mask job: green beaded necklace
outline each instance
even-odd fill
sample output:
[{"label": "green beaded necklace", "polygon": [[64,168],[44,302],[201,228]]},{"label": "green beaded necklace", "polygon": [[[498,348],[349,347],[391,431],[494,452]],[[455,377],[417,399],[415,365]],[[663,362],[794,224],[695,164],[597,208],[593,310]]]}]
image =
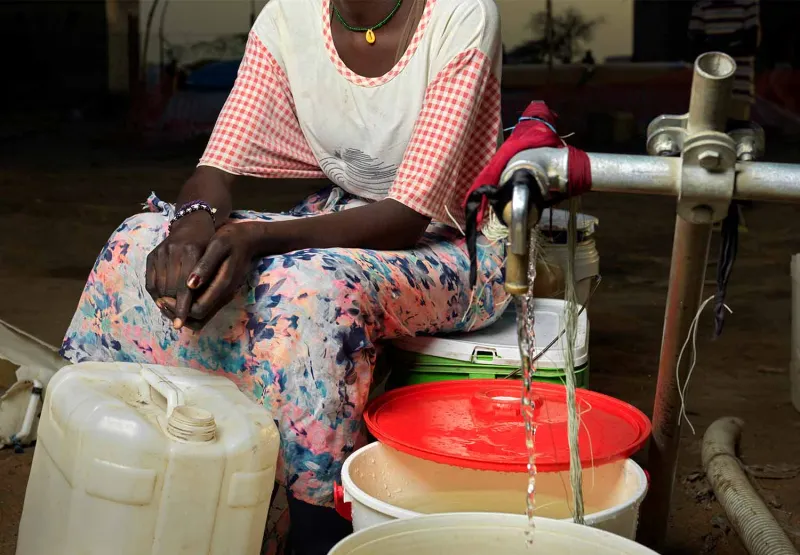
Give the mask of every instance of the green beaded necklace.
[{"label": "green beaded necklace", "polygon": [[374,31],[382,27],[388,23],[398,11],[402,3],[402,0],[397,0],[397,4],[385,18],[375,25],[371,27],[355,27],[350,25],[345,21],[333,2],[331,2],[334,14],[344,28],[352,32],[364,32],[366,41],[370,45],[375,43],[376,39]]}]

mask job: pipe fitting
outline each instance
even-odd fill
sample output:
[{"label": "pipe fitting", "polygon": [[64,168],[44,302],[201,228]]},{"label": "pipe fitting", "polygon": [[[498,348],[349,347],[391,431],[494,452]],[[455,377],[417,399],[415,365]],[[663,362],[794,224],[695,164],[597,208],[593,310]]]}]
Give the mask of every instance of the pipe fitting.
[{"label": "pipe fitting", "polygon": [[656,155],[661,156],[671,156],[678,153],[678,145],[671,137],[665,134],[660,134],[655,140],[653,144],[653,150]]},{"label": "pipe fitting", "polygon": [[720,167],[722,158],[720,153],[710,150],[708,150],[703,152],[698,155],[698,162],[700,166],[707,170],[714,170]]}]

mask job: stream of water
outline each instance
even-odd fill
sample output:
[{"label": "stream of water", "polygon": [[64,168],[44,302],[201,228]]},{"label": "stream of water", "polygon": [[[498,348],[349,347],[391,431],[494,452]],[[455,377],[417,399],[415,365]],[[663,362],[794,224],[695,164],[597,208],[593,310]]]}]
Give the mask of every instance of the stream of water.
[{"label": "stream of water", "polygon": [[517,313],[517,329],[521,361],[523,385],[522,408],[522,413],[525,429],[525,436],[528,459],[527,463],[528,479],[526,494],[526,513],[529,523],[529,528],[527,532],[527,540],[529,544],[533,544],[534,517],[536,506],[535,494],[536,486],[536,473],[535,448],[536,424],[534,418],[535,405],[532,384],[535,369],[531,361],[534,357],[535,339],[533,333],[534,316],[533,299],[529,294],[524,296],[515,296],[515,306]]}]

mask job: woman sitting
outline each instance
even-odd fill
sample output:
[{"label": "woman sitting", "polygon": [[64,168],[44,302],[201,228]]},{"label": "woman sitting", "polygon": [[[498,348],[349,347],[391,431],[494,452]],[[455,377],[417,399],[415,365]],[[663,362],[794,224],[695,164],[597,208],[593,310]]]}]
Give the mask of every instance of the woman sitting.
[{"label": "woman sitting", "polygon": [[[507,304],[500,273],[503,246],[479,240],[480,283],[474,293],[468,286],[469,262],[464,239],[456,228],[463,218],[461,203],[470,184],[495,151],[500,131],[500,88],[501,48],[497,10],[492,0],[269,0],[252,29],[236,83],[220,115],[199,166],[185,184],[174,206],[150,197],[151,213],[133,216],[116,230],[97,259],[61,349],[70,361],[129,361],[191,367],[228,377],[275,418],[283,441],[277,477],[288,488],[293,550],[300,554],[325,553],[348,532],[348,524],[334,512],[332,491],[345,458],[364,443],[362,413],[369,394],[378,348],[383,341],[407,336],[474,329],[495,321]],[[237,176],[269,178],[326,178],[333,184],[284,215],[232,211],[231,195]]]}]

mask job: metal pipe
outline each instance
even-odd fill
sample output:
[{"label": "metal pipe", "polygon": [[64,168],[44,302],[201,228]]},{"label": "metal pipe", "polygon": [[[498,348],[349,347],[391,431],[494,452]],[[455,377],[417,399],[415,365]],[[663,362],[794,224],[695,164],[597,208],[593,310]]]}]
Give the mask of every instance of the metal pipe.
[{"label": "metal pipe", "polygon": [[[661,157],[596,153],[589,153],[592,172],[592,191],[599,192],[678,196],[679,190],[681,159],[674,157]],[[734,198],[742,200],[800,202],[800,165],[759,162],[741,162],[736,165],[737,173]],[[565,149],[543,148],[523,151],[512,159],[503,175],[502,183],[506,181],[515,170],[522,168],[530,169],[546,176],[553,188],[564,190],[558,186],[566,183],[568,153]]]},{"label": "metal pipe", "polygon": [[677,196],[679,191],[678,185],[680,180],[681,162],[679,158],[665,158],[646,156],[599,154],[589,154],[592,173],[592,190],[600,192],[631,193]]},{"label": "metal pipe", "polygon": [[758,162],[752,163],[738,163],[734,197],[738,199],[765,201],[792,201],[796,202],[800,200],[800,165]]},{"label": "metal pipe", "polygon": [[728,101],[732,93],[733,79],[736,69],[736,63],[729,55],[719,52],[708,52],[698,57],[695,61],[687,129],[689,135],[704,131],[725,131],[728,115]]},{"label": "metal pipe", "polygon": [[[666,530],[676,470],[681,427],[680,416],[680,400],[676,375],[678,354],[701,301],[711,234],[711,224],[693,224],[678,216],[675,228],[669,285],[653,415],[653,429],[649,449],[648,468],[651,478],[650,488],[642,508],[643,517],[638,540],[656,550],[662,545]],[[683,357],[682,370],[686,376],[686,363],[690,357]]]},{"label": "metal pipe", "polygon": [[530,203],[530,190],[528,186],[524,184],[518,184],[513,188],[510,206],[511,211],[509,215],[504,214],[504,218],[509,222],[509,238],[510,242],[509,249],[511,253],[519,255],[524,255],[528,253],[528,240],[530,231],[529,228],[528,215]]},{"label": "metal pipe", "polygon": [[[681,162],[679,158],[664,158],[648,156],[595,153],[589,153],[592,175],[592,190],[599,192],[633,193],[677,196]],[[568,153],[566,149],[543,148],[522,151],[511,159],[501,178],[502,183],[508,182],[516,171],[524,168],[548,183],[550,190],[565,192],[567,171]],[[796,194],[800,197],[800,186]]]},{"label": "metal pipe", "polygon": [[[658,551],[665,538],[677,465],[681,432],[680,403],[677,376],[679,369],[686,375],[691,357],[684,357],[678,369],[679,352],[701,303],[711,235],[711,210],[708,208],[708,223],[690,223],[679,215],[676,219],[670,274],[653,417],[653,424],[648,463],[651,480],[650,489],[642,510],[644,516],[639,536],[640,541]],[[724,131],[727,120],[727,111],[736,65],[732,58],[722,53],[707,53],[697,59],[692,87],[688,125],[688,133]]]}]

